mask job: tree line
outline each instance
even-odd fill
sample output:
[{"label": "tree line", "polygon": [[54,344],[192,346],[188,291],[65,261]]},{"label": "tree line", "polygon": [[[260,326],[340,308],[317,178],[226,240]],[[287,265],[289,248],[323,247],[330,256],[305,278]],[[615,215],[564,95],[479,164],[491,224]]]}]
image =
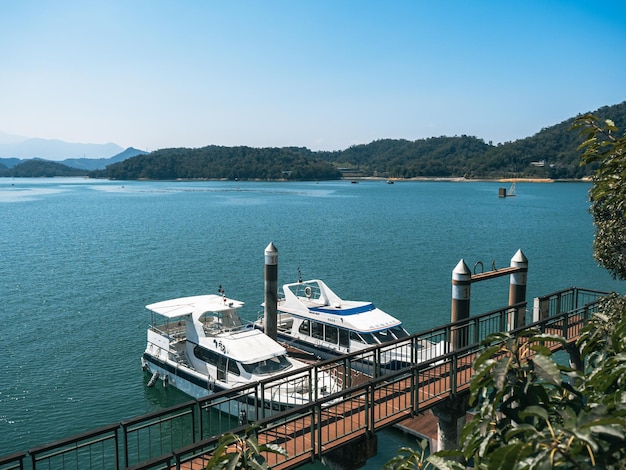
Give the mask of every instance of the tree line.
[{"label": "tree line", "polygon": [[[467,135],[434,137],[412,141],[403,139],[383,139],[337,151],[313,151],[303,147],[257,148],[244,146],[228,147],[212,145],[200,148],[175,148],[158,150],[144,155],[139,155],[108,166],[103,170],[81,171],[56,163],[39,160],[25,162],[12,168],[0,168],[0,176],[67,176],[86,175],[91,177],[124,180],[146,179],[157,180],[189,179],[264,180],[329,180],[338,179],[347,174],[368,177],[401,178],[433,177],[450,178],[532,178],[575,179],[591,176],[597,167],[596,163],[581,166],[580,135],[569,131],[576,118],[571,118],[559,124],[546,128],[527,138],[495,145],[476,137]],[[626,125],[626,102],[601,108],[593,113],[600,119],[611,118],[620,129]]]}]

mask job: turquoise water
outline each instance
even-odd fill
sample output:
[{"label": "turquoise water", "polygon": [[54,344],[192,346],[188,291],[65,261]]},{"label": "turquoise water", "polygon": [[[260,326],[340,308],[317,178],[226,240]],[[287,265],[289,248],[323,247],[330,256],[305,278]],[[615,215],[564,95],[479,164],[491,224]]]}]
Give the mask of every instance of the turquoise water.
[{"label": "turquoise water", "polygon": [[[174,297],[216,292],[221,283],[229,297],[245,301],[244,315],[253,320],[262,307],[264,248],[272,241],[279,250],[279,284],[295,281],[299,267],[304,278],[321,278],[343,298],[370,301],[403,320],[408,331],[415,332],[450,321],[451,272],[462,257],[471,269],[479,260],[487,269],[506,266],[520,247],[529,261],[527,299],[571,286],[623,291],[623,283],[615,282],[592,258],[593,227],[587,201],[588,183],[517,183],[517,197],[498,199],[499,182],[399,182],[391,186],[379,181],[298,183],[218,182],[117,182],[57,178],[53,179],[0,179],[0,316],[0,349],[2,381],[0,385],[0,455],[9,454],[187,400],[173,389],[146,388],[140,366],[149,315],[144,305]],[[472,287],[471,312],[476,314],[503,306],[509,298],[507,277]],[[378,469],[399,447],[414,442],[393,431],[381,435],[381,455],[367,466]]]}]

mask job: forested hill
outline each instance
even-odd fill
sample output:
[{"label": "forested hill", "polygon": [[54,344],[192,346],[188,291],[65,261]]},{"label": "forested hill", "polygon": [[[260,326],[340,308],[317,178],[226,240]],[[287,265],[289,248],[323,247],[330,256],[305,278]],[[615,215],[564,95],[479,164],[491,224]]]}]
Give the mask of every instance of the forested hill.
[{"label": "forested hill", "polygon": [[340,179],[341,172],[332,164],[320,158],[313,152],[305,148],[254,148],[242,146],[237,147],[208,146],[196,149],[179,148],[159,150],[146,155],[137,156],[109,166],[104,170],[92,173],[92,176],[116,179],[153,179],[157,180],[172,179],[234,179],[249,180],[255,179],[270,180],[323,180]]},{"label": "forested hill", "polygon": [[[493,146],[474,136],[435,137],[413,141],[398,139],[385,139],[335,152],[314,151],[304,148],[263,148],[211,146],[195,149],[166,149],[135,157],[109,166],[104,170],[92,172],[90,176],[116,179],[210,179],[315,180],[339,179],[342,175],[359,176],[376,176],[388,178],[440,177],[489,178],[519,177],[544,178],[579,178],[591,174],[592,168],[579,166],[581,152],[576,149],[581,142],[580,136],[570,129],[575,117],[542,130],[530,137]],[[592,112],[601,119],[612,119],[622,133],[626,125],[626,102],[617,105],[604,107]]]}]

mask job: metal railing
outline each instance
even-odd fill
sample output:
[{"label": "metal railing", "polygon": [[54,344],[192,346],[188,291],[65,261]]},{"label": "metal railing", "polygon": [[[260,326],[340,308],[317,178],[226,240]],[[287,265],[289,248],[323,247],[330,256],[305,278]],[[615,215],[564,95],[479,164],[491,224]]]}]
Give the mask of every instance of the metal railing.
[{"label": "metal railing", "polygon": [[[607,293],[585,289],[570,288],[536,299],[532,318],[527,316],[525,325],[513,325],[514,312],[527,306],[524,302],[415,334],[409,337],[315,364],[296,372],[306,374],[311,383],[317,383],[318,374],[330,374],[342,383],[342,390],[325,398],[316,397],[313,390],[309,404],[285,410],[272,397],[276,388],[287,386],[295,372],[287,372],[281,376],[205,397],[22,452],[0,458],[0,470],[27,469],[116,469],[120,468],[145,469],[179,468],[183,462],[186,468],[202,468],[203,456],[215,449],[220,435],[225,432],[242,433],[250,420],[259,424],[259,437],[279,444],[288,440],[292,451],[287,458],[281,457],[273,463],[280,466],[320,458],[323,452],[351,437],[372,433],[433,406],[442,399],[462,392],[468,387],[472,372],[471,365],[482,341],[492,333],[525,329],[531,327],[560,334],[567,338],[575,337],[582,326],[597,309],[598,299]],[[385,360],[392,354],[409,356],[412,362],[394,371]],[[240,412],[252,409],[244,403],[251,404],[256,411],[253,416]],[[427,347],[442,344],[444,350]]]}]

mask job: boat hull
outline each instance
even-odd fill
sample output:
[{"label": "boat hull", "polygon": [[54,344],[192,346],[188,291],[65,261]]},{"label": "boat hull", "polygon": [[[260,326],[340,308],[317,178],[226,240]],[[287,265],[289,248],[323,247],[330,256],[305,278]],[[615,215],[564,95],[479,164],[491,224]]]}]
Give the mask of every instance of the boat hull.
[{"label": "boat hull", "polygon": [[[307,342],[278,331],[278,341],[311,354],[321,360],[337,359],[342,357],[346,354],[321,345],[313,345]],[[392,359],[388,361],[381,361],[380,368],[382,373],[388,373],[410,367],[412,365],[410,361]],[[366,359],[359,359],[355,358],[351,360],[351,365],[353,369],[368,375],[373,375],[373,362]]]},{"label": "boat hull", "polygon": [[[194,398],[199,399],[231,389],[182,365],[163,360],[146,352],[142,357],[142,366],[147,373],[153,377],[156,372],[164,386],[171,386]],[[285,410],[295,405],[266,400],[262,411],[253,393],[244,397],[229,400],[215,404],[215,408],[241,420],[244,416],[246,421],[253,421],[263,416],[268,416]]]}]

